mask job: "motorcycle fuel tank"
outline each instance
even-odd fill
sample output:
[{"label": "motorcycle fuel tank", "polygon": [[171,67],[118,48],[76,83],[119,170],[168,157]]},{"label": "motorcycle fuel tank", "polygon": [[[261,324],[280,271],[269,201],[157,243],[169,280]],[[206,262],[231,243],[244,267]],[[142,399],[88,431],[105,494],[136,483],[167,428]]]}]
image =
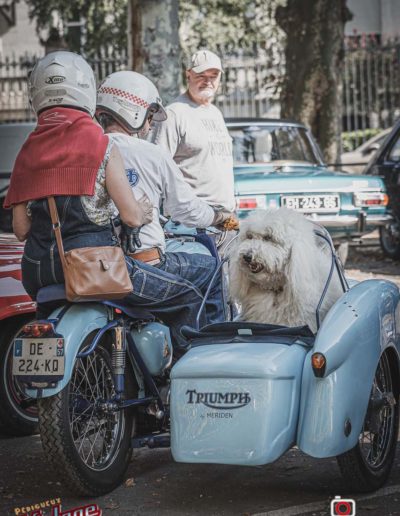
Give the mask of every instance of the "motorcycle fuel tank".
[{"label": "motorcycle fuel tank", "polygon": [[132,330],[131,333],[137,348],[147,368],[152,376],[159,376],[166,368],[170,366],[172,359],[172,344],[169,329],[165,326],[157,322],[151,322],[141,328]]}]

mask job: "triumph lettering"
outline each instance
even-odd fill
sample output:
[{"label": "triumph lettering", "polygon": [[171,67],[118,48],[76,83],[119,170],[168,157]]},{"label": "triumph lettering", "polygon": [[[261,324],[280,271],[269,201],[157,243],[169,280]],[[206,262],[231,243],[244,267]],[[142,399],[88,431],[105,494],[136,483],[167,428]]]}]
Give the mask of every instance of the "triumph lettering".
[{"label": "triumph lettering", "polygon": [[250,393],[246,392],[230,392],[226,393],[214,392],[198,392],[195,389],[191,390],[187,390],[185,395],[188,395],[188,404],[197,404],[201,403],[210,408],[223,409],[235,409],[243,407],[251,401]]}]

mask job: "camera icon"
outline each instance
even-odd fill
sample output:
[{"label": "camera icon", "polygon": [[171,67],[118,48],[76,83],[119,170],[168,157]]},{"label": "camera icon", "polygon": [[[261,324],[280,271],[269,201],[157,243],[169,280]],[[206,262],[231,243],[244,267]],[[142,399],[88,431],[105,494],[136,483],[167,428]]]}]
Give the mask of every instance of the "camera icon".
[{"label": "camera icon", "polygon": [[335,499],[331,500],[331,516],[344,516],[342,515],[351,516],[356,516],[356,505],[354,499],[345,499],[335,495]]}]

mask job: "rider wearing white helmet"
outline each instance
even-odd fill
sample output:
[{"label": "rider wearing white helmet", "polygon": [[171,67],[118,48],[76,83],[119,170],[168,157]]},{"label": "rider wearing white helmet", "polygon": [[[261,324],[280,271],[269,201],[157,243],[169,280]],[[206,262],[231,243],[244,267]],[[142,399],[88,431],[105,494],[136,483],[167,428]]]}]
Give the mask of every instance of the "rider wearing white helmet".
[{"label": "rider wearing white helmet", "polygon": [[96,104],[96,80],[92,69],[86,61],[79,55],[71,52],[63,51],[57,51],[48,54],[43,58],[38,61],[29,77],[29,95],[31,104],[36,114],[38,114],[45,109],[57,106],[61,106],[79,109],[88,112],[92,118],[95,112]]},{"label": "rider wearing white helmet", "polygon": [[121,71],[109,75],[101,84],[98,90],[97,108],[96,112],[98,116],[102,113],[109,113],[124,127],[125,131],[131,135],[139,133],[144,130],[146,123],[150,117],[155,121],[164,122],[167,117],[158,91],[154,84],[144,76],[138,73],[130,71]]},{"label": "rider wearing white helmet", "polygon": [[[70,52],[61,51],[49,54],[37,63],[28,81],[32,105],[38,115],[38,126],[25,143],[16,160],[6,201],[6,206],[12,206],[14,232],[21,241],[27,239],[22,260],[22,282],[27,291],[34,300],[39,289],[51,284],[64,282],[62,266],[56,244],[46,197],[54,195],[62,224],[61,230],[66,251],[79,247],[93,247],[116,244],[110,221],[116,206],[123,222],[129,226],[140,226],[149,222],[152,216],[152,206],[143,207],[135,198],[129,184],[117,146],[92,119],[95,109],[96,95],[94,74],[83,58]],[[194,325],[203,298],[197,287],[184,280],[128,257],[126,261],[134,292],[126,298],[136,306],[149,307],[154,315],[168,324],[175,343],[187,345],[180,333],[183,324]],[[205,323],[205,316],[201,313],[201,324]]]},{"label": "rider wearing white helmet", "polygon": [[[204,295],[216,266],[216,260],[208,255],[166,252],[165,236],[159,220],[161,206],[174,220],[189,226],[202,228],[221,223],[231,214],[227,211],[215,211],[208,204],[197,197],[191,188],[185,181],[180,170],[166,151],[144,140],[151,126],[153,120],[161,122],[167,118],[157,89],[151,81],[139,73],[128,71],[122,71],[111,74],[103,81],[98,90],[96,116],[106,132],[118,146],[124,161],[126,173],[136,198],[146,194],[153,206],[153,221],[141,229],[140,237],[141,243],[133,257],[154,264],[159,268],[185,279],[196,285]],[[224,319],[221,289],[221,283],[218,279],[212,289],[206,308],[208,323],[219,322]],[[127,236],[125,231],[126,252],[130,252],[129,241],[135,241],[131,231]]]}]

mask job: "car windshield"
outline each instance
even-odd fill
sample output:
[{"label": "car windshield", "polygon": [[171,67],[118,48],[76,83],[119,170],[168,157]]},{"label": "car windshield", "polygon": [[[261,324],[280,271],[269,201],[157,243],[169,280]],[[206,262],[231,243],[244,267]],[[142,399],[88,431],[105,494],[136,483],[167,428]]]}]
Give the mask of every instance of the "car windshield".
[{"label": "car windshield", "polygon": [[315,153],[306,130],[300,127],[290,126],[272,126],[250,125],[245,127],[229,127],[229,131],[233,141],[233,157],[236,164],[252,164],[276,162],[289,162],[304,163],[318,165],[320,161]]}]

